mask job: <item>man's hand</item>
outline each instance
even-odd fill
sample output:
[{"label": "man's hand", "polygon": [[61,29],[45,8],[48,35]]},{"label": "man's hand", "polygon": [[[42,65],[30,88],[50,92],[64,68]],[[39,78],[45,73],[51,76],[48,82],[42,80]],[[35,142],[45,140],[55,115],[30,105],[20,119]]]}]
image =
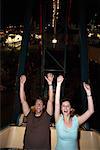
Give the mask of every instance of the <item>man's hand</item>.
[{"label": "man's hand", "polygon": [[53,79],[54,79],[54,75],[52,73],[48,73],[47,76],[45,76],[46,81],[47,79],[48,85],[52,85]]}]

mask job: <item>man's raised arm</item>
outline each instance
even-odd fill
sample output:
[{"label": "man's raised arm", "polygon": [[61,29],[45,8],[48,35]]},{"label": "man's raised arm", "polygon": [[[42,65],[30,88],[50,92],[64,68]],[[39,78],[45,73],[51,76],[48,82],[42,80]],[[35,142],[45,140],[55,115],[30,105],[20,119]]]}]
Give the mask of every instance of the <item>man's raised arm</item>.
[{"label": "man's raised arm", "polygon": [[29,114],[30,109],[28,104],[26,100],[26,97],[24,87],[25,89],[26,76],[25,75],[21,75],[20,80],[20,98],[21,102],[24,115],[27,116],[28,112]]}]

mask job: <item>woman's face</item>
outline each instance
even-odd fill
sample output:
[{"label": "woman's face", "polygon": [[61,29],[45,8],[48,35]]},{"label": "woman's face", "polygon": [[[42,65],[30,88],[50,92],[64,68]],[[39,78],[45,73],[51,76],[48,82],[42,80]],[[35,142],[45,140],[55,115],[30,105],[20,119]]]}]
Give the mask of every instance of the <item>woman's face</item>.
[{"label": "woman's face", "polygon": [[62,101],[61,110],[64,116],[65,115],[70,115],[71,109],[71,105],[69,101],[64,101],[63,103]]}]

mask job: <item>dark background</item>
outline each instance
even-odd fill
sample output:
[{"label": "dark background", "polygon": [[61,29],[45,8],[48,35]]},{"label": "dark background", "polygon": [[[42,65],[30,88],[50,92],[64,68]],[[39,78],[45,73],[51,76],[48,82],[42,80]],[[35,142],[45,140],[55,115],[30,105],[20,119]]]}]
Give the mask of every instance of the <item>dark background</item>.
[{"label": "dark background", "polygon": [[[28,0],[1,0],[1,25],[4,26],[8,25],[9,24],[19,24],[23,23],[26,12],[27,7],[29,2]],[[74,22],[78,22],[79,10],[84,4],[84,8],[86,9],[87,22],[91,21],[90,20],[94,15],[96,13],[98,14],[97,21],[98,22],[100,22],[100,0],[70,0],[71,4],[71,11],[72,21]],[[33,15],[34,19],[38,19],[36,18],[39,17],[39,9],[40,1],[41,1],[42,4],[42,0],[37,0],[33,0],[33,6],[36,6],[33,9]],[[49,2],[48,0],[45,2]],[[66,3],[66,0],[62,0],[65,1]],[[48,10],[49,12],[51,11],[49,10]]]}]

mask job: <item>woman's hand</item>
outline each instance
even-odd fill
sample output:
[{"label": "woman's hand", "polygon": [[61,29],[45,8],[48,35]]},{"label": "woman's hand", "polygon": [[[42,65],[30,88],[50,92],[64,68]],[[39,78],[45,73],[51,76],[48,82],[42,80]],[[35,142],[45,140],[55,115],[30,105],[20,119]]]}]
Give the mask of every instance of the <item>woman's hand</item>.
[{"label": "woman's hand", "polygon": [[61,75],[60,74],[57,78],[57,84],[62,84],[62,83],[64,79],[65,78]]},{"label": "woman's hand", "polygon": [[85,83],[86,82],[83,82],[83,86],[87,94],[87,96],[90,96],[91,94],[91,90],[90,85]]},{"label": "woman's hand", "polygon": [[26,76],[25,75],[21,75],[20,78],[20,84],[25,84],[26,80]]}]

